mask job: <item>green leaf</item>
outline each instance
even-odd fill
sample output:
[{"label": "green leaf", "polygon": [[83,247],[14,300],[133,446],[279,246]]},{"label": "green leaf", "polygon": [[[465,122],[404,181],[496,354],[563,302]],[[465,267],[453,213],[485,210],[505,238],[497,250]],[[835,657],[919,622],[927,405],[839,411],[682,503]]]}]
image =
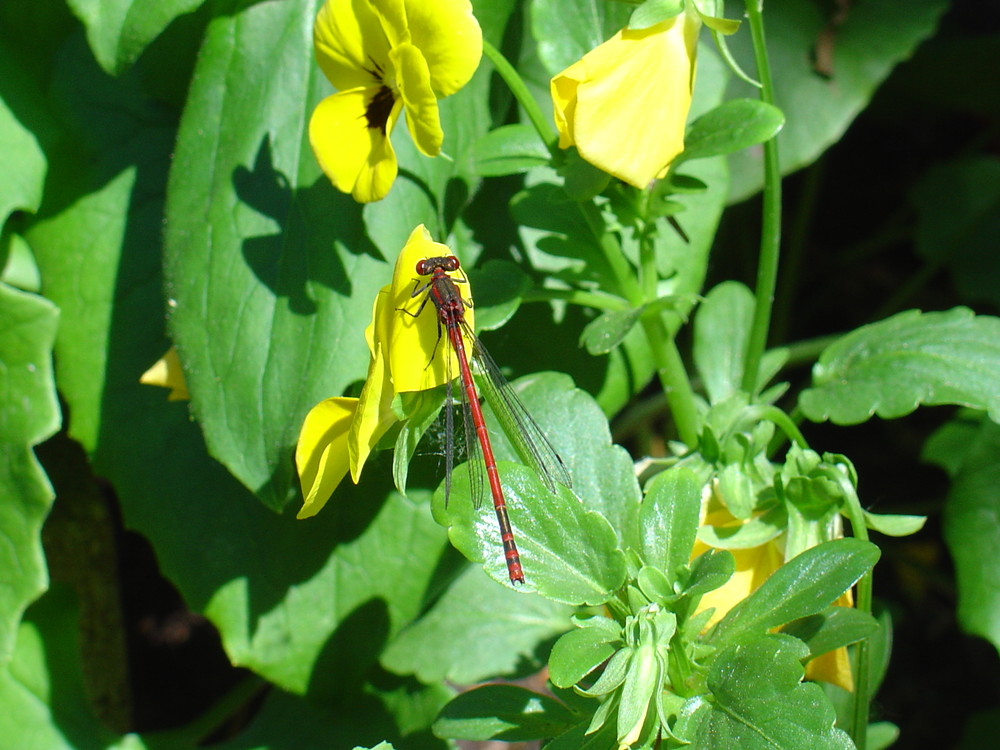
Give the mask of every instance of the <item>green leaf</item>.
[{"label": "green leaf", "polygon": [[874,566],[880,555],[879,549],[871,543],[852,538],[845,538],[826,542],[806,550],[780,567],[755,591],[730,610],[709,637],[711,644],[721,647],[739,640],[746,635],[756,634],[797,619],[822,612],[838,597]]},{"label": "green leaf", "polygon": [[55,306],[42,297],[19,291],[0,283],[0,495],[3,499],[3,511],[0,517],[0,570],[9,571],[0,590],[0,666],[10,658],[17,626],[25,607],[45,590],[48,582],[45,560],[41,542],[41,529],[53,499],[52,489],[31,448],[56,432],[60,425],[60,414],[52,368],[52,351],[59,315]]},{"label": "green leaf", "polygon": [[[631,458],[623,448],[613,444],[607,419],[589,394],[575,387],[567,375],[559,373],[537,373],[515,380],[511,385],[564,462],[572,477],[574,494],[583,501],[585,509],[599,512],[611,525],[617,535],[619,547],[636,546],[638,537],[638,514],[641,494]],[[489,408],[484,408],[497,460],[521,461],[501,429],[494,429],[495,421]],[[543,503],[547,492],[540,498]]]},{"label": "green leaf", "polygon": [[685,161],[730,154],[771,139],[781,130],[785,122],[784,114],[778,108],[756,99],[734,99],[727,101],[700,117],[691,124],[685,136],[684,151],[675,159],[675,164]]},{"label": "green leaf", "polygon": [[800,406],[807,417],[814,421],[830,420],[840,425],[863,422],[875,414],[883,418],[894,418],[906,415],[920,405],[958,404],[986,410],[994,421],[1000,421],[1000,385],[994,374],[1000,370],[1000,319],[990,316],[976,316],[969,308],[959,307],[948,311],[927,313],[911,310],[851,332],[826,349],[813,369],[813,387],[802,392]]},{"label": "green leaf", "polygon": [[755,305],[753,293],[743,284],[733,281],[726,281],[713,288],[705,297],[695,314],[693,326],[693,357],[711,403],[720,403],[740,389],[749,332]]},{"label": "green leaf", "polygon": [[617,633],[611,632],[604,628],[585,626],[565,634],[557,640],[552,649],[549,660],[549,678],[556,687],[570,688],[603,663],[612,657],[618,649],[613,643],[621,641],[622,635],[619,628]]},{"label": "green leaf", "polygon": [[633,9],[625,3],[587,3],[586,12],[581,12],[581,5],[575,0],[537,0],[532,6],[531,19],[533,35],[536,41],[538,54],[549,74],[554,75],[583,57],[588,52],[608,39],[617,31],[626,26]]},{"label": "green leaf", "polygon": [[658,474],[651,482],[640,509],[640,554],[644,562],[662,571],[671,581],[675,581],[679,572],[690,560],[699,521],[704,480],[695,472],[683,467],[674,467]]},{"label": "green leaf", "polygon": [[827,750],[851,750],[854,746],[846,734],[835,727],[835,712],[818,685],[801,683],[804,671],[800,662],[809,654],[806,645],[791,637],[780,635],[761,635],[749,641],[725,650],[714,662],[708,676],[708,685],[714,696],[711,713],[706,711],[690,749],[697,750],[736,748],[743,750],[773,750],[777,748]]},{"label": "green leaf", "polygon": [[86,689],[79,651],[80,634],[74,597],[67,587],[55,586],[28,610],[17,632],[16,646],[10,663],[0,668],[0,726],[4,743],[10,748],[37,748],[47,750],[111,749],[142,750],[146,746],[135,735],[119,736],[110,731],[95,715]]},{"label": "green leaf", "polygon": [[[498,467],[503,484],[509,515],[521,556],[526,582],[522,590],[529,592],[535,591],[550,599],[569,604],[597,605],[609,600],[625,578],[625,562],[614,529],[602,515],[587,509],[581,500],[564,487],[558,485],[556,493],[551,493],[530,470],[517,464],[499,462]],[[450,541],[470,560],[484,563],[484,570],[496,581],[510,586],[493,508],[487,503],[477,510],[471,502],[467,471],[456,472],[452,482],[450,503],[445,510],[443,487],[434,496],[435,517],[448,528]]]},{"label": "green leaf", "polygon": [[122,74],[136,60],[146,47],[177,17],[192,12],[206,0],[68,0],[68,4],[87,29],[87,37],[94,55],[102,67],[108,74],[116,76]]},{"label": "green leaf", "polygon": [[[968,417],[960,417],[943,427],[934,435],[925,448],[925,458],[945,466],[952,479],[944,510],[944,536],[955,565],[958,593],[958,619],[965,631],[985,637],[1000,651],[1000,588],[997,583],[1000,572],[1000,523],[996,511],[1000,503],[1000,426],[986,419],[973,420]],[[948,432],[957,435],[958,441],[948,440]]]},{"label": "green leaf", "polygon": [[581,157],[575,146],[562,151],[563,160],[558,166],[558,174],[564,178],[564,189],[567,195],[574,201],[590,201],[607,187],[611,180],[611,175],[593,165]]},{"label": "green leaf", "polygon": [[[914,0],[906,4],[906,13],[901,16],[897,0],[875,0],[854,6],[831,35],[823,32],[833,23],[830,9],[808,0],[787,0],[767,6],[768,48],[774,79],[775,101],[784,112],[788,123],[779,136],[781,171],[786,174],[807,165],[838,140],[897,64],[911,56],[915,48],[934,33],[939,16],[950,6],[947,0]],[[760,154],[751,150],[738,152],[729,159],[732,171],[731,202],[742,200],[761,188]],[[743,71],[755,70],[750,33],[741,33],[728,38],[728,43]],[[758,90],[733,77],[725,99],[755,98]],[[832,54],[832,68],[826,75],[816,70],[815,59],[825,54]]]},{"label": "green leaf", "polygon": [[[364,376],[369,357],[363,334],[377,289],[389,281],[390,269],[365,240],[360,207],[337,192],[321,174],[305,139],[306,117],[329,87],[304,44],[310,37],[316,3],[312,0],[294,0],[282,3],[257,3],[235,14],[217,17],[209,24],[178,135],[167,194],[165,243],[167,285],[171,295],[171,331],[185,369],[192,409],[203,430],[210,452],[269,506],[278,510],[292,497],[292,448],[308,408]],[[384,257],[392,259],[399,248],[387,248]]]},{"label": "green leaf", "polygon": [[[0,171],[5,177],[0,183],[0,229],[14,210],[36,211],[41,202],[47,163],[38,141],[39,136],[46,133],[48,116],[44,106],[47,98],[41,89],[33,85],[33,77],[24,60],[18,58],[5,40],[0,40]],[[23,124],[26,120],[34,123],[34,132]]]},{"label": "green leaf", "polygon": [[721,587],[731,578],[735,570],[735,558],[728,550],[710,549],[698,556],[693,563],[691,573],[686,583],[685,594],[689,596],[701,595]]},{"label": "green leaf", "polygon": [[477,141],[471,151],[471,156],[478,174],[482,176],[501,176],[523,172],[534,167],[548,164],[550,160],[550,153],[532,126],[518,123],[504,126],[491,131]]},{"label": "green leaf", "polygon": [[454,684],[471,684],[501,675],[511,674],[524,663],[531,663],[534,651],[540,643],[565,631],[569,626],[570,608],[533,595],[521,594],[485,581],[479,568],[470,566],[445,592],[425,615],[410,625],[391,642],[382,654],[381,661],[383,666],[399,674],[413,674],[425,684],[447,681]]},{"label": "green leaf", "polygon": [[525,272],[517,265],[508,261],[490,260],[483,265],[468,270],[471,287],[474,291],[473,302],[475,306],[475,322],[478,330],[493,330],[501,327],[516,313],[524,296],[531,288],[531,281]]},{"label": "green leaf", "polygon": [[[420,748],[424,750],[446,750],[447,744],[430,736],[428,729],[436,714],[452,696],[452,692],[442,686],[422,686],[404,683],[388,693],[383,690],[369,689],[361,704],[345,691],[340,697],[350,705],[339,709],[334,702],[318,702],[272,689],[266,691],[259,709],[255,710],[249,724],[231,739],[211,745],[219,750],[273,750],[280,747],[308,747],[345,748],[363,740],[366,745],[381,737],[387,737],[399,748]],[[193,747],[202,737],[197,737],[188,743],[161,743],[167,747]],[[384,750],[394,747],[388,740],[375,744],[372,750]],[[402,691],[407,693],[408,709],[397,698]],[[382,678],[381,684],[392,684],[390,676]],[[160,750],[160,742],[154,746]]]},{"label": "green leaf", "polygon": [[588,733],[590,723],[589,719],[556,737],[550,742],[545,745],[546,750],[606,750],[616,746],[617,734],[616,725],[612,722],[606,723],[594,732]]},{"label": "green leaf", "polygon": [[6,249],[8,252],[4,256],[4,248],[0,247],[0,264],[6,263],[0,270],[0,282],[21,290],[38,294],[41,289],[41,280],[40,273],[29,245],[21,235],[9,234],[6,238],[9,242]]},{"label": "green leaf", "polygon": [[635,325],[645,310],[643,307],[634,309],[610,311],[604,312],[585,327],[580,338],[580,344],[592,355],[606,354],[618,346]]},{"label": "green leaf", "polygon": [[841,647],[860,641],[878,630],[878,623],[871,615],[856,609],[840,606],[831,606],[820,613],[795,620],[782,627],[781,632],[795,637],[804,642],[809,648],[810,658],[815,657]]},{"label": "green leaf", "polygon": [[509,742],[526,741],[554,736],[564,731],[574,723],[575,717],[562,703],[548,696],[511,685],[486,685],[461,694],[445,706],[433,727],[436,735],[456,739],[483,741],[492,739]]},{"label": "green leaf", "polygon": [[[387,199],[363,208],[335,190],[319,170],[307,142],[307,121],[313,106],[332,91],[307,49],[317,1],[292,0],[281,3],[257,3],[209,23],[177,140],[166,205],[166,273],[172,308],[170,328],[187,375],[193,413],[202,427],[210,452],[270,508],[279,509],[294,496],[292,451],[305,414],[318,400],[338,394],[365,374],[369,358],[363,335],[377,291],[391,278],[390,264],[415,226],[424,222],[437,239],[445,239],[456,214],[477,188],[466,153],[489,126],[488,98],[489,72],[483,67],[463,90],[439,103],[445,138],[442,148],[452,159],[426,159],[401,128],[393,139],[401,173]],[[485,32],[494,38],[502,34],[508,4],[491,4],[486,13],[494,22]]]}]

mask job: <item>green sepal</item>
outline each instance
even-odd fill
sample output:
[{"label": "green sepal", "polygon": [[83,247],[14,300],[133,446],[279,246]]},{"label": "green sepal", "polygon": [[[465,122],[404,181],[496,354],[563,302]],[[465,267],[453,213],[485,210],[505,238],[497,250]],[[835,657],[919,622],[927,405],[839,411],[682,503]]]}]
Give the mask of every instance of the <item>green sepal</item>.
[{"label": "green sepal", "polygon": [[892,537],[901,537],[913,534],[921,530],[926,522],[927,516],[891,514],[877,514],[863,511],[866,526],[870,529]]},{"label": "green sepal", "polygon": [[400,412],[407,415],[396,436],[393,454],[393,478],[395,486],[400,493],[405,495],[409,464],[421,439],[431,425],[436,421],[445,397],[445,389],[438,388],[425,391],[401,394],[393,403],[394,411],[398,401]]},{"label": "green sepal", "polygon": [[629,19],[628,29],[639,30],[648,28],[661,22],[676,17],[684,12],[685,0],[647,0],[634,10]]},{"label": "green sepal", "polygon": [[599,618],[613,624],[618,632],[613,634],[600,627],[583,627],[565,634],[556,641],[549,656],[549,678],[556,687],[568,688],[578,683],[591,672],[615,654],[618,649],[614,644],[621,641],[622,636],[619,625],[609,618],[601,617]]},{"label": "green sepal", "polygon": [[631,659],[634,653],[634,648],[626,647],[620,649],[611,657],[597,681],[590,688],[577,690],[582,694],[591,697],[599,697],[610,693],[618,688],[625,680],[629,670]]}]

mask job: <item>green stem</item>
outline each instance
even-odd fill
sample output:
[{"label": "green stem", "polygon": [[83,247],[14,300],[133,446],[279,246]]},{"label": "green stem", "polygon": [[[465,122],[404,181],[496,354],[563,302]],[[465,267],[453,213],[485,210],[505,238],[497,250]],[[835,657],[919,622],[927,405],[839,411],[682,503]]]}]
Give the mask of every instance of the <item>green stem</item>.
[{"label": "green stem", "polygon": [[541,109],[516,70],[507,60],[500,51],[484,39],[483,44],[483,50],[507,85],[518,102],[524,110],[542,141],[545,145],[554,159],[562,156],[558,146],[558,135],[550,122],[543,114]]},{"label": "green stem", "polygon": [[[849,732],[857,750],[866,750],[867,733],[870,703],[870,649],[867,637],[856,644],[855,651],[855,683],[852,697],[853,707]],[[863,510],[853,485],[844,473],[834,467],[824,473],[839,484],[846,501],[846,511],[851,523],[853,536],[868,542],[868,532]],[[856,609],[871,615],[872,606],[873,574],[870,570],[858,582],[856,587],[857,595]]]},{"label": "green stem", "polygon": [[[698,420],[693,391],[682,360],[673,337],[667,334],[661,315],[658,311],[651,311],[641,318],[641,324],[647,338],[658,374],[680,438],[687,445],[694,447],[698,441]],[[578,203],[588,227],[600,247],[617,283],[619,290],[633,308],[640,308],[652,299],[646,299],[631,267],[614,235],[606,230],[597,208],[593,203]]]},{"label": "green stem", "polygon": [[608,311],[624,311],[631,308],[627,301],[618,296],[606,293],[572,289],[536,288],[524,295],[522,299],[526,302],[560,300],[573,304]]},{"label": "green stem", "polygon": [[682,359],[673,337],[667,334],[662,318],[658,312],[641,318],[641,323],[649,343],[660,380],[679,436],[682,442],[691,447],[697,446],[699,439],[699,420],[695,404],[694,394]]},{"label": "green stem", "polygon": [[591,202],[577,202],[583,218],[593,238],[600,249],[615,279],[619,291],[633,308],[639,308],[647,301],[643,296],[640,286],[636,279],[631,265],[625,256],[620,245],[614,235],[606,230],[598,208]]},{"label": "green stem", "polygon": [[759,405],[748,409],[748,417],[770,421],[780,428],[786,437],[802,449],[808,449],[809,446],[794,420],[779,408],[772,405]]},{"label": "green stem", "polygon": [[[760,364],[767,342],[777,276],[781,227],[781,178],[777,142],[774,137],[764,144],[764,178],[761,243],[755,294],[755,311],[745,359],[742,388],[749,393],[755,392],[758,384]],[[774,88],[766,46],[760,0],[744,0],[752,41],[759,79],[762,85],[760,97],[765,103],[774,104]]]}]

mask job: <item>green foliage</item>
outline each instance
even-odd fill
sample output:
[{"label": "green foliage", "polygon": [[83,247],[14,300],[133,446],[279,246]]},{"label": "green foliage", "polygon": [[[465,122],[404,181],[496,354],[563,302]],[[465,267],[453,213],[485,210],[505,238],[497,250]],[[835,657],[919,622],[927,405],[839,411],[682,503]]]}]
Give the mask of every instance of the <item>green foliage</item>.
[{"label": "green foliage", "polygon": [[820,686],[801,684],[802,670],[800,662],[808,650],[804,643],[792,638],[765,634],[737,645],[732,645],[717,658],[709,675],[708,684],[717,701],[696,713],[693,723],[697,726],[690,747],[699,749],[737,747],[753,750],[776,747],[814,747],[829,750],[852,748],[853,744],[846,734],[833,726],[835,717],[831,707],[825,706]]},{"label": "green foliage", "polygon": [[825,351],[813,371],[813,386],[800,396],[801,407],[809,418],[818,421],[829,419],[839,424],[860,423],[875,414],[884,418],[894,418],[908,414],[920,405],[958,404],[986,410],[994,419],[1000,419],[1000,387],[994,375],[1000,365],[1000,356],[994,343],[1000,339],[1000,319],[990,316],[976,316],[968,308],[957,308],[946,312],[926,314],[916,310],[900,313],[886,320],[863,327],[844,337]]},{"label": "green foliage", "polygon": [[0,282],[0,391],[5,405],[0,416],[0,494],[4,499],[4,511],[0,517],[0,532],[5,540],[0,553],[0,565],[4,570],[18,573],[0,588],[0,665],[8,660],[13,647],[17,625],[26,606],[46,588],[47,580],[39,530],[53,500],[51,488],[32,451],[33,446],[52,435],[58,428],[60,420],[51,366],[51,350],[58,320],[58,310],[46,299],[11,288]]},{"label": "green foliage", "polygon": [[996,648],[1000,649],[1000,599],[995,584],[997,568],[1000,563],[996,550],[1000,531],[994,512],[997,505],[997,480],[1000,475],[1000,428],[993,422],[974,414],[967,414],[947,423],[934,435],[925,447],[925,458],[945,468],[952,480],[944,516],[945,538],[955,562],[959,588],[958,617],[964,629],[988,639]]},{"label": "green foliage", "polygon": [[[959,624],[1000,648],[998,379],[997,159],[950,147],[905,189],[915,252],[928,264],[876,313],[844,304],[821,329],[844,331],[835,342],[791,341],[765,352],[768,248],[778,239],[728,203],[765,189],[767,210],[777,210],[776,173],[809,165],[837,142],[889,73],[933,32],[945,0],[853,3],[840,16],[805,0],[766,4],[767,54],[751,54],[756,2],[730,41],[740,67],[775,81],[760,100],[703,35],[684,151],[647,190],[635,189],[555,144],[548,80],[627,25],[644,29],[682,10],[683,3],[475,0],[473,10],[492,48],[467,86],[438,103],[444,139],[440,158],[423,156],[400,125],[390,141],[401,169],[388,198],[362,206],[332,187],[310,151],[309,116],[333,90],[316,63],[310,40],[319,1],[43,0],[0,5],[0,708],[0,735],[10,747],[271,749],[310,746],[444,750],[460,740],[545,741],[545,748],[888,748],[900,730],[866,715],[890,662],[893,622],[871,616],[871,571],[882,553],[867,532],[902,537],[922,531],[928,502],[881,508],[859,493],[864,455],[823,453],[799,419],[847,424],[905,416],[921,405],[967,406],[928,441],[924,456],[948,473],[943,535],[956,567]],[[480,378],[486,422],[526,580],[511,584],[492,506],[473,495],[468,469],[457,466],[446,504],[435,440],[444,390],[393,395],[398,424],[378,443],[357,485],[346,477],[316,519],[294,520],[301,499],[293,455],[305,413],[323,398],[359,393],[372,356],[364,332],[402,244],[419,223],[461,257],[482,337],[572,478],[549,488],[503,414],[497,390]],[[106,706],[93,704],[95,675],[123,666],[128,655],[89,652],[95,589],[119,585],[79,560],[72,588],[48,577],[65,532],[44,521],[52,506],[74,512],[85,485],[128,530],[99,529],[110,537],[148,543],[157,568],[189,608],[212,624],[226,660],[247,672],[191,715],[111,730]],[[986,118],[996,115],[981,70],[932,87],[926,61],[915,60],[916,87]],[[191,401],[178,404],[138,379],[169,347],[176,347]],[[851,647],[855,693],[810,680],[818,657]],[[954,282],[942,312],[898,311],[940,269]],[[809,221],[790,222],[788,287],[794,286]],[[866,247],[844,249],[822,287],[855,274]],[[547,685],[469,685],[539,673],[547,664]],[[936,54],[946,71],[993,57]],[[964,748],[993,725],[983,713],[963,733]],[[800,390],[799,366],[812,365],[812,383]],[[857,609],[832,605],[852,589]],[[137,641],[150,629],[145,619],[128,630]]]},{"label": "green foliage", "polygon": [[[767,9],[769,54],[773,62],[775,96],[785,112],[787,123],[780,136],[782,173],[788,173],[809,164],[843,136],[844,132],[895,66],[912,54],[915,46],[931,34],[948,3],[943,0],[916,0],[907,4],[907,11],[901,14],[896,0],[877,0],[858,7],[839,19],[811,0],[788,0]],[[745,198],[761,188],[761,175],[756,156],[747,151],[731,158],[732,181],[731,196],[734,200]],[[742,69],[753,70],[749,36],[740,34],[726,39]],[[754,97],[756,92],[748,84],[733,78],[725,98]]]}]

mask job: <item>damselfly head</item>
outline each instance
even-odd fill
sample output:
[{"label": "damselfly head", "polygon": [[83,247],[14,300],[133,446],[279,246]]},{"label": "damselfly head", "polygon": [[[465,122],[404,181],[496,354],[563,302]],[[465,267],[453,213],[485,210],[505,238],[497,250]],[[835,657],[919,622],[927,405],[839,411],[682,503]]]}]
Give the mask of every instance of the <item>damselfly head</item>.
[{"label": "damselfly head", "polygon": [[432,257],[421,260],[416,264],[416,273],[420,276],[426,276],[433,275],[437,269],[441,269],[447,273],[454,272],[460,268],[460,263],[457,257],[453,256],[441,256],[437,257]]}]

